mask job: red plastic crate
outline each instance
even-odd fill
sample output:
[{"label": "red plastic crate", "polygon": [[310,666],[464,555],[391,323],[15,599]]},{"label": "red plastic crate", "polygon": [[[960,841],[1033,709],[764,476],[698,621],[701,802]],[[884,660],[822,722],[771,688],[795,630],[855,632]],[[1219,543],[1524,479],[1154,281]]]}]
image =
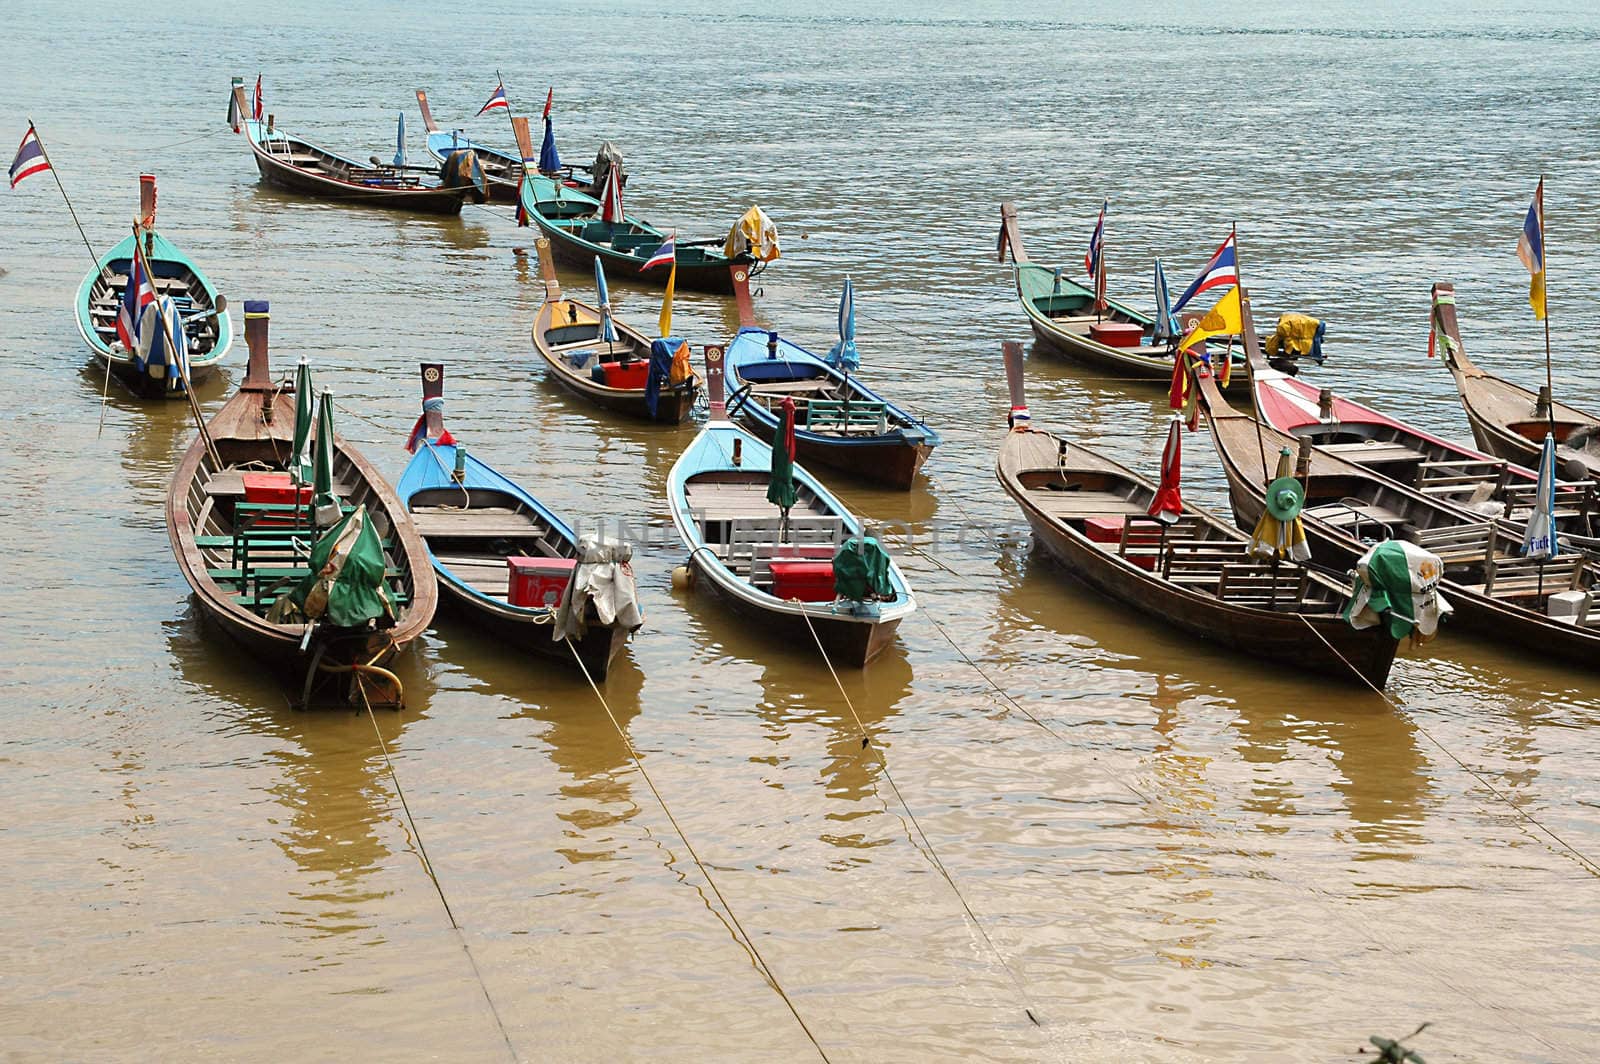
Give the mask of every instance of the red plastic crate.
[{"label": "red plastic crate", "polygon": [[1144,332],[1143,326],[1131,323],[1112,321],[1103,321],[1089,325],[1090,339],[1105,345],[1118,348],[1131,348],[1140,346]]},{"label": "red plastic crate", "polygon": [[245,472],[241,476],[244,488],[245,503],[266,504],[304,505],[310,502],[312,491],[310,486],[300,486],[297,490],[288,473]]},{"label": "red plastic crate", "polygon": [[787,559],[775,559],[770,563],[773,577],[773,594],[782,600],[796,599],[807,602],[830,602],[835,599],[834,580],[834,568],[832,560]]},{"label": "red plastic crate", "polygon": [[509,575],[508,604],[521,607],[554,607],[558,605],[565,590],[571,579],[577,563],[575,559],[525,556],[509,556],[507,560]]},{"label": "red plastic crate", "polygon": [[[1105,544],[1115,552],[1120,549],[1126,517],[1120,515],[1085,518],[1084,524],[1085,534],[1093,542]],[[1154,547],[1161,542],[1161,530],[1153,524],[1142,522],[1130,530],[1128,541],[1130,549],[1144,547]],[[1155,556],[1148,554],[1134,554],[1127,559],[1145,570],[1154,570]]]},{"label": "red plastic crate", "polygon": [[607,387],[623,389],[642,389],[646,386],[649,363],[647,359],[633,360],[625,364],[620,362],[603,362],[599,364],[604,376],[604,382]]}]

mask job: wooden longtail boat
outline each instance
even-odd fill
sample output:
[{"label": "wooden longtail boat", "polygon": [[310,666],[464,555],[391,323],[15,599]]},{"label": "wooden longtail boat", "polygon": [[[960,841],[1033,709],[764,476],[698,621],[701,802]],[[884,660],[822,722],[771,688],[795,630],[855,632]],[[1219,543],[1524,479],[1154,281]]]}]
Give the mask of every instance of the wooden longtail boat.
[{"label": "wooden longtail boat", "polygon": [[771,442],[782,420],[778,407],[784,398],[793,398],[798,406],[795,434],[797,460],[825,466],[907,491],[941,436],[919,419],[813,353],[756,323],[745,270],[736,267],[734,283],[742,326],[725,351],[726,379],[732,390],[727,408],[766,441]]},{"label": "wooden longtail boat", "polygon": [[1444,335],[1443,358],[1452,375],[1463,407],[1479,446],[1503,459],[1536,467],[1546,432],[1552,432],[1558,445],[1557,455],[1563,467],[1558,473],[1572,480],[1593,480],[1600,476],[1600,417],[1559,402],[1553,404],[1547,389],[1529,390],[1483,371],[1467,356],[1461,341],[1454,285],[1440,282],[1433,287],[1434,328]]},{"label": "wooden longtail boat", "polygon": [[[489,197],[479,162],[469,153],[463,153],[442,179],[432,168],[363,164],[275,128],[275,118],[269,115],[265,122],[247,118],[240,120],[263,182],[287,190],[338,203],[451,215],[459,213],[465,200],[482,203]],[[233,87],[234,104],[240,115],[249,115],[242,86]]]},{"label": "wooden longtail boat", "polygon": [[595,366],[616,364],[624,370],[642,360],[647,374],[652,345],[650,337],[613,317],[616,341],[602,340],[603,309],[564,296],[556,274],[549,239],[540,236],[537,245],[545,296],[532,330],[532,343],[545,362],[552,378],[565,389],[600,406],[636,417],[675,424],[690,418],[699,386],[697,376],[676,386],[663,381],[658,392],[655,412],[651,414],[644,380],[632,386],[612,386],[594,377]]},{"label": "wooden longtail boat", "polygon": [[[1600,658],[1600,610],[1590,616],[1585,598],[1573,624],[1547,615],[1555,593],[1590,592],[1600,583],[1600,568],[1579,554],[1563,555],[1542,564],[1519,556],[1519,536],[1490,520],[1349,461],[1307,446],[1300,455],[1306,492],[1302,521],[1315,558],[1324,565],[1350,566],[1374,542],[1392,538],[1415,542],[1440,557],[1445,567],[1441,587],[1454,608],[1454,620],[1504,643],[1592,668]],[[1197,376],[1200,397],[1228,482],[1232,506],[1240,526],[1253,527],[1265,509],[1265,486],[1274,476],[1280,447],[1296,448],[1297,440],[1231,408],[1208,373]],[[1247,300],[1244,306],[1244,342],[1248,351],[1256,348],[1256,335]]]},{"label": "wooden longtail boat", "polygon": [[437,603],[437,586],[426,549],[390,486],[359,452],[335,435],[332,465],[334,492],[347,506],[363,507],[382,542],[387,565],[386,591],[396,610],[393,625],[338,629],[325,624],[276,623],[266,618],[278,594],[306,575],[305,558],[318,533],[304,527],[292,505],[285,513],[247,502],[244,475],[288,470],[297,415],[294,388],[274,382],[269,371],[267,304],[245,303],[249,360],[245,380],[184,454],[169,485],[165,520],[177,563],[204,614],[257,659],[300,684],[302,704],[308,704],[319,691],[349,683],[345,696],[357,699],[356,683],[367,669],[380,668],[428,627]]},{"label": "wooden longtail boat", "polygon": [[442,411],[443,365],[423,364],[424,425],[415,454],[400,478],[396,491],[424,543],[445,601],[471,622],[518,647],[574,667],[574,649],[589,674],[597,681],[604,679],[612,661],[627,643],[632,630],[620,623],[603,624],[589,603],[584,635],[571,641],[553,639],[558,602],[533,607],[510,603],[510,558],[575,560],[579,553],[578,538],[570,526],[529,492],[445,436]]},{"label": "wooden longtail boat", "polygon": [[[141,220],[138,239],[143,241],[143,256],[153,274],[152,288],[157,298],[171,298],[182,325],[186,348],[187,377],[192,386],[208,381],[231,347],[231,318],[213,283],[187,255],[155,230],[155,179],[146,175],[141,178]],[[131,233],[106,253],[80,283],[75,300],[76,322],[84,340],[99,363],[108,364],[112,374],[135,395],[147,398],[183,398],[185,372],[164,363],[145,365],[120,343],[116,323],[132,268],[135,236]]]},{"label": "wooden longtail boat", "polygon": [[[667,238],[668,234],[643,220],[626,216],[622,222],[613,223],[600,220],[601,200],[544,174],[527,174],[520,191],[523,208],[550,241],[556,260],[576,269],[590,269],[596,256],[602,260],[608,276],[664,287],[672,270],[663,265],[644,272],[642,266]],[[742,264],[754,275],[764,266],[746,252],[732,258],[722,255],[722,241],[687,242],[676,242],[676,287],[726,295],[734,294],[729,266]]]},{"label": "wooden longtail boat", "polygon": [[[416,93],[425,128],[425,146],[430,155],[442,166],[453,152],[473,150],[487,179],[490,202],[513,204],[518,202],[524,169],[523,161],[517,154],[471,139],[463,129],[441,130],[435,122],[425,91],[419,88]],[[575,170],[590,173],[590,179],[577,184],[581,190],[594,194],[598,193],[603,176],[591,166],[563,166],[561,176],[570,179]],[[529,151],[529,158],[536,158],[530,141],[518,148]],[[520,117],[512,120],[514,127],[528,120]],[[610,148],[607,144],[602,150],[602,155]],[[626,185],[625,173],[621,182]]]},{"label": "wooden longtail boat", "polygon": [[814,645],[813,629],[833,663],[864,666],[889,645],[900,622],[915,609],[915,601],[899,567],[890,562],[889,577],[894,596],[882,602],[853,603],[840,599],[805,601],[776,595],[773,562],[795,559],[829,560],[848,539],[864,535],[863,525],[823,485],[797,463],[792,469],[799,495],[783,530],[777,507],[767,500],[773,454],[767,444],[728,421],[723,401],[722,349],[707,348],[707,388],[711,403],[710,421],[672,467],[667,484],[668,503],[675,527],[690,552],[688,567],[706,580],[732,607],[771,631],[775,637],[800,648]]},{"label": "wooden longtail boat", "polygon": [[[1243,653],[1359,684],[1361,678],[1381,689],[1385,684],[1398,646],[1383,624],[1357,631],[1340,616],[1351,586],[1293,563],[1274,564],[1249,553],[1249,536],[1215,515],[1188,504],[1176,523],[1166,524],[1148,516],[1158,486],[1079,443],[1015,422],[1000,446],[996,464],[997,479],[1027,516],[1036,541],[1072,574],[1101,593],[1187,633]],[[1025,410],[1021,345],[1007,341],[1005,355],[1013,413]],[[1090,524],[1101,527],[1121,526],[1119,542],[1091,540]]]},{"label": "wooden longtail boat", "polygon": [[[1499,511],[1511,533],[1518,535],[1531,514],[1538,481],[1537,471],[1447,440],[1364,405],[1316,387],[1271,365],[1258,350],[1248,355],[1256,410],[1264,423],[1299,440],[1310,440],[1321,452],[1353,462],[1408,485],[1423,494],[1481,512]],[[1557,526],[1568,544],[1591,553],[1600,552],[1600,539],[1596,539],[1596,498],[1594,481],[1556,482]]]},{"label": "wooden longtail boat", "polygon": [[[1168,384],[1172,378],[1175,343],[1152,341],[1155,319],[1116,300],[1107,300],[1107,309],[1097,315],[1094,291],[1029,260],[1021,238],[1015,205],[1007,201],[1001,205],[1002,224],[998,244],[998,260],[1004,264],[1008,251],[1013,261],[1017,294],[1040,346],[1058,355],[1116,371],[1118,375]],[[1117,339],[1129,346],[1103,341]]]}]

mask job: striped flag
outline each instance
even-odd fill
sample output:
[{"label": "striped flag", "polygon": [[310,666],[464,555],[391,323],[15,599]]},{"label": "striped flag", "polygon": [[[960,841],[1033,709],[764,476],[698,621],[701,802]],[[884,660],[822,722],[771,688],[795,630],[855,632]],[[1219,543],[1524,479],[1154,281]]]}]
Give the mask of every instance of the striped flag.
[{"label": "striped flag", "polygon": [[261,76],[258,72],[258,77],[254,88],[252,106],[252,119],[258,122],[264,120],[264,101]]},{"label": "striped flag", "polygon": [[674,231],[651,255],[647,261],[640,267],[641,271],[648,270],[660,265],[671,264],[675,262],[675,242],[676,232]]},{"label": "striped flag", "polygon": [[142,256],[138,254],[137,250],[129,264],[129,279],[125,289],[116,324],[117,335],[125,350],[131,353],[136,350],[140,332],[139,323],[145,307],[155,302],[154,291],[141,265]]},{"label": "striped flag", "polygon": [[11,187],[14,189],[23,179],[51,168],[33,124],[30,122],[29,127],[20,145],[9,171]]},{"label": "striped flag", "polygon": [[1542,203],[1543,181],[1541,176],[1532,202],[1527,213],[1522,231],[1517,244],[1517,256],[1531,275],[1529,301],[1537,320],[1542,320],[1546,318],[1545,284],[1545,267],[1543,247],[1543,207]]},{"label": "striped flag", "polygon": [[476,115],[481,115],[491,110],[500,109],[509,111],[509,106],[502,82]]},{"label": "striped flag", "polygon": [[1103,247],[1105,218],[1108,207],[1108,201],[1103,201],[1102,208],[1087,251],[1084,259],[1086,272],[1092,278],[1098,277],[1100,269]]},{"label": "striped flag", "polygon": [[1235,235],[1230,233],[1196,278],[1171,307],[1171,312],[1175,314],[1187,305],[1194,297],[1207,290],[1225,286],[1237,286],[1239,282],[1235,241]]}]

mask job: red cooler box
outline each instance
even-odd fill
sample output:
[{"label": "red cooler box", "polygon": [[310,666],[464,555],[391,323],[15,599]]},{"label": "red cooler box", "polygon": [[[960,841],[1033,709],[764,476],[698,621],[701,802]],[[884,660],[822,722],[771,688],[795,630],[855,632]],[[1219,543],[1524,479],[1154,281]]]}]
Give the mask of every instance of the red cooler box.
[{"label": "red cooler box", "polygon": [[834,568],[832,560],[789,559],[775,559],[770,563],[773,577],[773,594],[782,600],[796,599],[807,602],[832,602],[836,597],[834,589]]},{"label": "red cooler box", "polygon": [[607,387],[623,389],[643,389],[646,385],[649,362],[646,358],[625,363],[617,362],[601,362],[600,367],[604,376],[604,383]]},{"label": "red cooler box", "polygon": [[1119,348],[1134,348],[1139,346],[1143,337],[1144,330],[1142,326],[1132,323],[1112,321],[1108,320],[1091,324],[1089,331],[1091,339],[1107,346]]},{"label": "red cooler box", "polygon": [[[1086,518],[1084,523],[1085,534],[1091,541],[1108,545],[1114,552],[1120,548],[1126,517],[1119,515]],[[1142,522],[1130,531],[1128,541],[1130,549],[1142,547],[1155,547],[1161,542],[1161,530],[1152,524]],[[1155,555],[1135,554],[1127,559],[1145,570],[1154,570]]]},{"label": "red cooler box", "polygon": [[310,502],[312,491],[311,486],[301,486],[297,492],[288,473],[245,472],[241,476],[244,488],[245,502],[256,504],[306,505]]},{"label": "red cooler box", "polygon": [[554,607],[558,605],[566,587],[571,579],[577,563],[575,559],[525,556],[512,556],[507,558],[509,573],[508,604],[521,607]]}]

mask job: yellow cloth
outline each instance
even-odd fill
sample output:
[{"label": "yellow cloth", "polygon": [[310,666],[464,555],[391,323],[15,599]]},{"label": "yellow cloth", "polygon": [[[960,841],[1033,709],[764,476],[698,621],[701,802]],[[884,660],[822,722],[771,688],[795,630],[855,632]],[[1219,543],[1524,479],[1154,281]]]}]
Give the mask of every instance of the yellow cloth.
[{"label": "yellow cloth", "polygon": [[1235,286],[1215,304],[1195,325],[1179,344],[1179,351],[1185,351],[1213,336],[1229,336],[1241,333],[1243,329],[1243,320],[1239,289]]},{"label": "yellow cloth", "polygon": [[670,268],[669,278],[666,287],[659,319],[659,336],[665,337],[671,335],[672,307],[674,292],[676,268],[676,262],[675,257]]},{"label": "yellow cloth", "polygon": [[1545,270],[1542,268],[1531,275],[1529,298],[1529,302],[1537,320],[1544,320],[1546,316],[1545,282],[1546,278]]},{"label": "yellow cloth", "polygon": [[759,262],[768,262],[778,259],[781,255],[778,233],[775,225],[759,206],[751,206],[733,226],[725,242],[723,252],[726,257],[732,258],[748,252]]},{"label": "yellow cloth", "polygon": [[1316,332],[1322,323],[1317,319],[1304,314],[1288,313],[1280,316],[1274,333],[1266,341],[1266,352],[1268,356],[1276,356],[1281,352],[1294,356],[1305,357],[1311,354]]},{"label": "yellow cloth", "polygon": [[[1264,509],[1261,517],[1251,534],[1248,550],[1250,554],[1262,557],[1289,558],[1298,562],[1305,562],[1312,558],[1301,518],[1297,515],[1287,522],[1280,521],[1271,514],[1270,510]],[[1273,480],[1294,476],[1294,459],[1288,448],[1282,448]]]}]

